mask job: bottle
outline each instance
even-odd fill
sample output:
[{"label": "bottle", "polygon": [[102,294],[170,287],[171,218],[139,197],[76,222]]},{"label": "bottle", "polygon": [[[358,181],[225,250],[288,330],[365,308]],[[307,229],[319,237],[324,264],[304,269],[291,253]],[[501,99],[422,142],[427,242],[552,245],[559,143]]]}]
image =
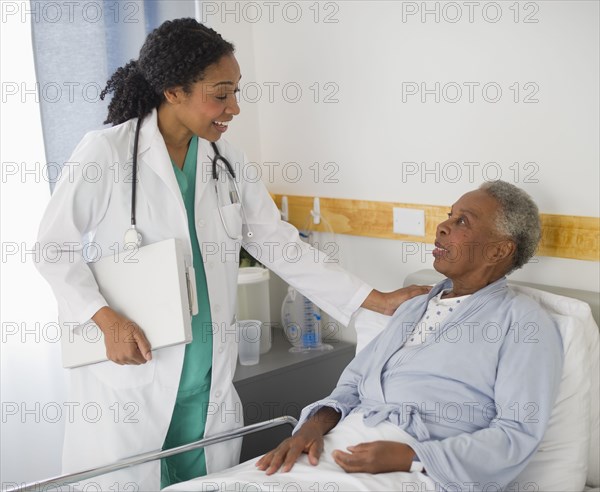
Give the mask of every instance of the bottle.
[{"label": "bottle", "polygon": [[321,343],[320,323],[321,317],[320,309],[307,298],[299,293],[292,287],[288,287],[288,293],[282,304],[282,320],[284,327],[284,331],[288,339],[293,346],[289,352],[301,352],[317,350],[332,350],[332,346]]},{"label": "bottle", "polygon": [[261,355],[267,353],[271,347],[271,329],[269,285],[269,270],[261,267],[245,267],[239,269],[238,274],[237,305],[236,314],[238,320],[262,320],[261,328],[260,351]]}]

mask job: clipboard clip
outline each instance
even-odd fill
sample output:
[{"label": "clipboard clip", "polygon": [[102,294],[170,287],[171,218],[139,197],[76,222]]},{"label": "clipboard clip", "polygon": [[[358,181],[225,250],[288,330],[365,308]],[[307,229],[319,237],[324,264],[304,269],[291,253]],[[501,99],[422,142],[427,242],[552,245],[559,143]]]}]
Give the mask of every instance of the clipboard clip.
[{"label": "clipboard clip", "polygon": [[199,311],[197,299],[197,295],[195,277],[195,271],[192,265],[186,268],[186,280],[188,299],[189,310],[191,316],[197,315]]}]

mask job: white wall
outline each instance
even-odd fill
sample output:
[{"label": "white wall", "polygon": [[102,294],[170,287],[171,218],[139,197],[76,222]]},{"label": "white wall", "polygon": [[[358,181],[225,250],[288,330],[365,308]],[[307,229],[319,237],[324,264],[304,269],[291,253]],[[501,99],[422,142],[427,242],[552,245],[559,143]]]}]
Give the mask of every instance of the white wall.
[{"label": "white wall", "polygon": [[[2,328],[0,397],[2,409],[1,434],[0,488],[4,489],[12,484],[42,479],[59,473],[66,402],[66,374],[61,368],[56,321],[57,316],[54,298],[48,285],[36,271],[32,260],[36,253],[35,244],[38,226],[49,198],[49,184],[41,172],[45,159],[39,107],[35,90],[26,94],[21,88],[35,89],[35,78],[29,21],[17,15],[9,22],[2,18],[1,44],[2,102],[1,122],[2,136],[0,148],[2,168],[1,191],[1,234],[2,238],[1,311]],[[19,93],[10,94],[8,88],[14,83],[18,83]]]},{"label": "white wall", "polygon": [[[263,164],[263,178],[272,192],[358,199],[448,205],[486,179],[500,178],[523,187],[534,197],[543,213],[599,217],[599,24],[599,3],[585,1],[481,2],[469,13],[469,2],[338,1],[334,2],[283,2],[271,7],[263,3],[204,2],[203,16],[238,45],[252,41],[256,80],[242,79],[242,111],[258,108],[260,153],[249,155]],[[338,236],[343,265],[381,289],[395,289],[409,272],[430,266],[430,246],[350,236]],[[518,279],[600,291],[599,262],[540,257],[513,276]],[[235,141],[254,128],[255,121],[240,119],[229,138]],[[411,87],[433,89],[440,83],[439,102],[435,102],[435,93],[410,95]],[[302,178],[295,183],[295,164],[302,166]],[[295,87],[302,88],[302,96],[294,104]],[[322,171],[316,180],[313,166],[316,161]],[[497,102],[487,102],[495,99],[497,86],[503,91]],[[331,93],[337,102],[323,102]],[[257,97],[256,85],[263,89],[262,97]],[[276,87],[270,99],[268,87]],[[422,17],[423,6],[431,12]],[[468,87],[474,88],[471,103]],[[459,99],[455,87],[463,88]]]}]

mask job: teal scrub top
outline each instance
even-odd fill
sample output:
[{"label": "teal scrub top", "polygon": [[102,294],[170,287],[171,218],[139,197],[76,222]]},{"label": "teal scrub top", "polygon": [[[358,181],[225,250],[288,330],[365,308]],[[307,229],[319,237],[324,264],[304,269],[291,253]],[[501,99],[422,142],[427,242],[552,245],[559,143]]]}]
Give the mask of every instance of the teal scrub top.
[{"label": "teal scrub top", "polygon": [[[209,298],[205,272],[195,225],[195,195],[198,137],[193,136],[190,142],[182,171],[173,163],[173,169],[185,204],[192,247],[199,312],[192,319],[192,327],[193,341],[186,345],[182,371],[175,406],[163,449],[170,449],[202,438],[204,434],[210,392],[212,361],[212,330]],[[161,488],[187,480],[206,475],[206,465],[203,448],[161,460]]]}]

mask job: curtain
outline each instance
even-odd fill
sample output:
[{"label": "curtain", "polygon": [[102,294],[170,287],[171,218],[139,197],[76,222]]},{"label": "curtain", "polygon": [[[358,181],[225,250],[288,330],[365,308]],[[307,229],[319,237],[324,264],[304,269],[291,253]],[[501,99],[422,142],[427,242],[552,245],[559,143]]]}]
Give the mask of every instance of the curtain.
[{"label": "curtain", "polygon": [[[2,59],[2,67],[12,74],[10,78],[22,88],[21,100],[15,102],[16,95],[2,107],[2,118],[8,138],[2,141],[2,162],[29,164],[43,161],[62,164],[86,131],[101,128],[106,115],[106,103],[98,100],[99,92],[114,69],[137,56],[146,33],[167,19],[194,15],[194,1],[70,1],[53,1],[10,2],[19,11],[8,16],[2,27],[2,43],[9,39],[13,46],[2,45],[11,56]],[[39,221],[47,200],[47,183],[38,176],[8,180],[2,182],[2,205],[8,204],[2,218],[2,242],[19,246],[19,254],[8,256],[2,265],[2,325],[0,398],[2,406],[0,469],[2,491],[60,474],[64,426],[71,410],[67,389],[67,371],[62,369],[55,302],[49,287],[32,265]],[[39,89],[39,101],[34,101],[31,83],[34,65]],[[74,411],[81,412],[81,404]],[[101,11],[103,17],[95,20]]]},{"label": "curtain", "polygon": [[123,1],[111,0],[78,2],[64,1],[30,0],[30,13],[35,67],[47,166],[51,192],[62,166],[85,133],[91,130],[102,128],[107,112],[108,100],[101,101],[98,96],[115,69],[131,60],[138,58],[139,50],[147,34],[166,20],[182,17],[195,17],[196,2],[189,0],[131,0]]}]

